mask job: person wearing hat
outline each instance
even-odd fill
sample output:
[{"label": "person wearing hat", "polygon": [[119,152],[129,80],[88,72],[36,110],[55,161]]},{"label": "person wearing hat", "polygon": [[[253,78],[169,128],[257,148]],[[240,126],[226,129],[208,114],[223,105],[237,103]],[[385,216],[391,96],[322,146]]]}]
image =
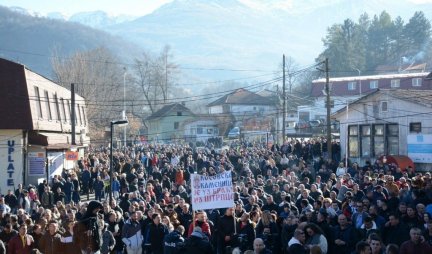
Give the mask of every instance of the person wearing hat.
[{"label": "person wearing hat", "polygon": [[99,226],[104,224],[100,221],[103,220],[102,215],[99,215],[99,211],[103,209],[103,205],[98,201],[93,200],[88,204],[87,209],[80,221],[76,224],[74,228],[73,241],[76,242],[80,249],[82,254],[92,254],[96,253],[100,250],[102,242],[102,228],[103,227]]},{"label": "person wearing hat", "polygon": [[185,253],[196,253],[211,254],[213,253],[213,249],[207,237],[199,226],[195,226],[191,235],[185,242]]}]

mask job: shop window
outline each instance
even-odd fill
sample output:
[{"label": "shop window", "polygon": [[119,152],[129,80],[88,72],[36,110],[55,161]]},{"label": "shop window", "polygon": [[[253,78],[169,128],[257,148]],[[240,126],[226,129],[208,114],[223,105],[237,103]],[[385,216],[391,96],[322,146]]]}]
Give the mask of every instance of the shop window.
[{"label": "shop window", "polygon": [[374,141],[373,148],[374,156],[377,157],[383,155],[384,155],[385,150],[384,141],[384,125],[380,125],[375,125],[373,126],[374,130],[374,137],[373,143]]},{"label": "shop window", "polygon": [[354,126],[349,126],[348,130],[349,134],[348,139],[349,153],[349,157],[359,157],[359,145],[358,130],[358,126],[356,125]]},{"label": "shop window", "polygon": [[369,125],[365,125],[361,126],[361,136],[360,141],[361,139],[361,155],[362,157],[366,157],[370,156],[371,144],[371,126]]},{"label": "shop window", "polygon": [[396,124],[388,124],[387,127],[386,137],[387,139],[387,153],[391,155],[398,155],[399,153],[399,126]]}]

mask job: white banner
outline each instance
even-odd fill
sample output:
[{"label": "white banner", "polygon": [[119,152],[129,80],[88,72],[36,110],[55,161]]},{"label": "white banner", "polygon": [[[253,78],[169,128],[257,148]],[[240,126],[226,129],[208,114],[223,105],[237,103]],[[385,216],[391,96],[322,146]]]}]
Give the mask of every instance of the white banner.
[{"label": "white banner", "polygon": [[428,134],[416,134],[414,135],[408,135],[407,138],[408,157],[409,157],[416,163],[432,163],[432,135]]},{"label": "white banner", "polygon": [[192,184],[192,208],[195,210],[199,210],[221,208],[228,208],[234,206],[234,197],[232,181],[231,170],[223,173],[212,176],[204,176],[196,174],[191,174]]}]

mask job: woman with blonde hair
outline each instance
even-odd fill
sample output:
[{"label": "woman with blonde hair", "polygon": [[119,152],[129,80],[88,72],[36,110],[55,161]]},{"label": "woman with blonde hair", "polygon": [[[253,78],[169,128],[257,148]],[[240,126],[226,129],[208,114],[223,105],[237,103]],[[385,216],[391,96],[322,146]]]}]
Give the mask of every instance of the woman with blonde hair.
[{"label": "woman with blonde hair", "polygon": [[170,220],[171,219],[167,216],[163,216],[162,219],[161,223],[167,226],[169,232],[170,234],[173,230],[174,232],[174,227]]}]

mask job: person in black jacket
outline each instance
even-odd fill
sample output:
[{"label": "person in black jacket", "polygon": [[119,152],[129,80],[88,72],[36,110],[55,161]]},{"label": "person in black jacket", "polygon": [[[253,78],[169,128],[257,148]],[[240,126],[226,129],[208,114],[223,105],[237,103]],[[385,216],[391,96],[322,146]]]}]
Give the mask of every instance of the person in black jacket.
[{"label": "person in black jacket", "polygon": [[181,253],[192,253],[207,254],[211,254],[213,253],[213,249],[207,237],[202,231],[202,230],[199,226],[195,226],[193,232],[189,238],[185,241],[185,247],[183,252]]},{"label": "person in black jacket", "polygon": [[234,212],[234,208],[227,208],[225,212],[225,215],[220,218],[218,228],[218,244],[219,252],[222,254],[228,253],[226,251],[226,247],[230,246],[233,247],[235,242],[234,241],[233,237],[234,237],[235,230],[234,226],[236,225],[235,220],[233,216]]},{"label": "person in black jacket", "polygon": [[164,236],[168,234],[168,230],[166,226],[164,224],[160,223],[161,221],[161,217],[158,213],[154,213],[152,216],[152,220],[153,222],[148,226],[149,228],[149,240],[151,247],[151,253],[156,254],[163,254],[164,248]]},{"label": "person in black jacket", "polygon": [[250,216],[249,213],[245,213],[241,216],[240,221],[237,233],[237,246],[241,249],[239,250],[244,251],[249,250],[253,248],[253,242],[255,238],[256,235],[255,230],[250,220]]},{"label": "person in black jacket", "polygon": [[184,243],[185,239],[181,236],[185,233],[185,228],[181,225],[179,225],[174,231],[165,236],[164,241],[164,254],[176,254],[181,253],[181,251],[184,247]]}]

